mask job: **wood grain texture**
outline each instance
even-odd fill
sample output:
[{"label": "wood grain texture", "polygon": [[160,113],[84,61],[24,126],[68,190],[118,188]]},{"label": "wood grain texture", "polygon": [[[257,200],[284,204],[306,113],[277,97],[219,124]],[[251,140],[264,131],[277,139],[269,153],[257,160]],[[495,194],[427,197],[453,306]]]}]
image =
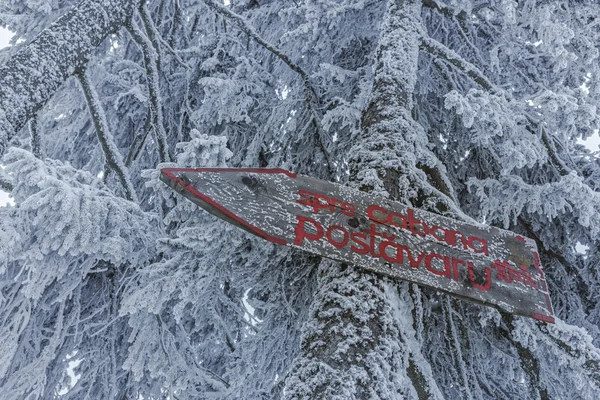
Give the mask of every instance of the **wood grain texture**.
[{"label": "wood grain texture", "polygon": [[434,288],[471,301],[552,323],[554,319],[547,286],[541,266],[535,242],[512,232],[484,225],[473,225],[416,209],[343,186],[278,169],[182,169],[173,168],[162,170],[161,179],[178,192],[209,212],[245,230],[275,243],[294,247],[329,258],[350,263],[367,270]]}]

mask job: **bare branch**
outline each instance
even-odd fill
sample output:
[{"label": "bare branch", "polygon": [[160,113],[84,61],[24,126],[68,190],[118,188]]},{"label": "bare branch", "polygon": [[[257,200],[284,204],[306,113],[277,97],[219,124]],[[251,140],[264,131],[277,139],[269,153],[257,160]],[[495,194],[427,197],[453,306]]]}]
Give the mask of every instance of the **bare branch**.
[{"label": "bare branch", "polygon": [[[143,4],[139,9],[142,21],[147,32],[149,38],[156,48],[160,42],[160,46],[165,48],[173,57],[180,65],[187,69],[191,68],[176,52],[164,39],[158,30],[152,18],[151,19],[150,13],[145,4]],[[160,59],[158,63],[160,70]]]},{"label": "bare branch", "polygon": [[125,166],[130,167],[133,161],[137,159],[143,148],[147,137],[152,127],[151,125],[152,115],[150,107],[147,109],[147,113],[144,125],[138,132],[135,136],[129,150],[125,160]]}]

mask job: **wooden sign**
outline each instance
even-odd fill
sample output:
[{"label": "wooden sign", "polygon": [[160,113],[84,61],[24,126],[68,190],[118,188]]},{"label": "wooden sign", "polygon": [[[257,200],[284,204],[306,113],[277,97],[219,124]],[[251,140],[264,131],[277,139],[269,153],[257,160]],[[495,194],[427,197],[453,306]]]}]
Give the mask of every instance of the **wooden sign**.
[{"label": "wooden sign", "polygon": [[528,238],[490,226],[469,224],[413,208],[340,185],[296,174],[280,169],[191,169],[170,168],[162,170],[161,179],[178,192],[209,212],[248,231],[274,243],[294,247],[322,256],[350,263],[371,271],[399,278],[444,291],[461,298],[551,323],[555,320],[535,241]]}]

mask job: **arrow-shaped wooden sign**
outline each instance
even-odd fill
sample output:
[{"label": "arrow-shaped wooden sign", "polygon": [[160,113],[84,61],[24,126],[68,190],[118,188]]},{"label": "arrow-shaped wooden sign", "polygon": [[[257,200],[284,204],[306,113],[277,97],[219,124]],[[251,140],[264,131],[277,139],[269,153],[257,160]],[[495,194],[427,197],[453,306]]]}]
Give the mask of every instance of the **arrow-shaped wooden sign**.
[{"label": "arrow-shaped wooden sign", "polygon": [[469,224],[413,208],[340,185],[296,174],[280,169],[192,169],[168,168],[161,171],[161,179],[178,192],[209,212],[248,231],[274,243],[294,247],[322,256],[350,263],[365,269],[441,290],[456,296],[513,313],[552,323],[554,318],[547,286],[535,242],[528,238],[490,226]]}]

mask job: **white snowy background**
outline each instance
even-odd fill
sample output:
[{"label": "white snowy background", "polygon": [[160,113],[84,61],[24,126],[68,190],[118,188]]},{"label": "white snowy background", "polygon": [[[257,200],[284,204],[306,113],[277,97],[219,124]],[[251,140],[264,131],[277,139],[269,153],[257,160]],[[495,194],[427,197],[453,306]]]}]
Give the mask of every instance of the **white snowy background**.
[{"label": "white snowy background", "polygon": [[10,38],[14,35],[9,31],[1,27],[0,28],[0,48],[2,48],[6,47],[9,43]]}]

